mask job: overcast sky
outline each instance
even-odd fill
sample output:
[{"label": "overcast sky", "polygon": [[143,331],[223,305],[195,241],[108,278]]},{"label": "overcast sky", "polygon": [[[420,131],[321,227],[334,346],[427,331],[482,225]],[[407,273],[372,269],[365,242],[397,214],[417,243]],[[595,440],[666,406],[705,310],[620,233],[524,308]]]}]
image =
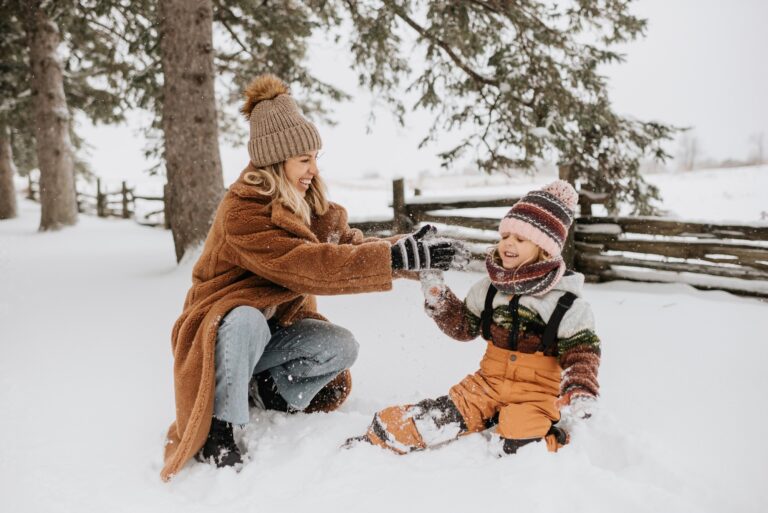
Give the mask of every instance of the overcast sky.
[{"label": "overcast sky", "polygon": [[[609,80],[611,97],[618,112],[645,120],[656,120],[691,128],[698,141],[702,159],[746,158],[750,152],[749,137],[762,132],[768,147],[768,61],[765,56],[768,45],[768,0],[640,0],[634,3],[634,13],[649,19],[647,37],[624,47],[626,62],[606,70]],[[355,76],[345,65],[349,60],[344,49],[318,38],[311,52],[311,65],[319,76],[354,95],[353,101],[335,105],[333,110],[338,123],[335,127],[319,126],[325,145],[320,169],[329,177],[354,177],[373,172],[386,176],[402,175],[413,176],[423,170],[436,170],[440,164],[434,153],[449,146],[450,134],[445,135],[442,143],[418,151],[417,144],[426,132],[430,118],[428,113],[410,113],[406,127],[398,127],[384,107],[377,110],[377,121],[368,135],[366,129],[372,98],[370,94],[357,88]],[[135,181],[148,166],[141,151],[145,144],[135,122],[133,127],[81,127],[82,135],[94,146],[89,159],[96,174],[112,180],[125,179]],[[248,161],[244,143],[239,147],[221,146],[226,183],[231,182]],[[673,143],[668,148],[673,154],[678,146]]]}]

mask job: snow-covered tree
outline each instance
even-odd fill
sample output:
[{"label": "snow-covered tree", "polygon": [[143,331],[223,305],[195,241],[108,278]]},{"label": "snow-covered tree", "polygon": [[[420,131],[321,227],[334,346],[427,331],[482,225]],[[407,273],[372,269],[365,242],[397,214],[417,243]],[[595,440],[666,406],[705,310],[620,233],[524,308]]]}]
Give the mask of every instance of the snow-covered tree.
[{"label": "snow-covered tree", "polygon": [[15,192],[13,178],[16,173],[15,165],[13,159],[9,128],[5,125],[0,125],[0,220],[13,218],[17,216],[16,192]]},{"label": "snow-covered tree", "polygon": [[[242,139],[247,136],[232,104],[240,104],[243,87],[258,74],[268,72],[277,74],[292,86],[292,92],[307,114],[328,119],[328,101],[347,97],[343,92],[319,80],[310,73],[305,60],[309,36],[319,27],[338,22],[324,11],[314,9],[310,2],[254,2],[247,0],[196,0],[187,2],[174,0],[136,0],[115,15],[129,45],[136,69],[131,82],[131,97],[135,105],[156,114],[150,132],[156,144],[149,151],[163,157],[168,185],[167,215],[173,232],[177,259],[181,259],[188,249],[201,243],[207,234],[213,214],[223,191],[223,183],[217,135]],[[216,47],[213,42],[213,33],[220,37]],[[223,88],[217,96],[214,92],[215,86]],[[231,108],[217,108],[222,104]]]},{"label": "snow-covered tree", "polygon": [[81,142],[74,130],[72,119],[74,111],[84,112],[93,122],[114,122],[121,119],[127,104],[121,92],[127,67],[122,59],[108,18],[104,16],[107,3],[100,0],[80,1],[9,0],[0,4],[0,13],[3,37],[0,61],[0,82],[3,86],[0,95],[0,125],[10,128],[11,153],[21,161],[20,170],[27,173],[33,166],[40,169],[41,230],[52,230],[76,223],[77,215],[74,176],[77,169],[84,164],[77,158],[76,151]]},{"label": "snow-covered tree", "polygon": [[[419,96],[415,106],[434,112],[434,124],[422,144],[461,128],[465,135],[457,145],[439,154],[446,166],[465,154],[471,154],[480,168],[489,172],[534,168],[537,159],[556,158],[561,166],[568,166],[572,178],[588,181],[591,189],[610,193],[609,209],[623,201],[633,205],[636,212],[647,213],[653,210],[651,201],[659,196],[657,190],[643,181],[638,169],[643,156],[661,159],[668,157],[661,145],[675,129],[661,123],[647,122],[621,117],[612,108],[601,66],[623,60],[615,46],[636,39],[644,33],[646,22],[630,13],[631,0],[593,0],[551,1],[539,0],[477,0],[465,1],[385,0],[375,1],[342,0],[317,3],[349,14],[353,26],[352,53],[360,82],[380,94],[401,114],[405,112],[401,84]],[[417,35],[417,47],[422,51],[423,65],[411,67],[413,49],[406,32]]]}]

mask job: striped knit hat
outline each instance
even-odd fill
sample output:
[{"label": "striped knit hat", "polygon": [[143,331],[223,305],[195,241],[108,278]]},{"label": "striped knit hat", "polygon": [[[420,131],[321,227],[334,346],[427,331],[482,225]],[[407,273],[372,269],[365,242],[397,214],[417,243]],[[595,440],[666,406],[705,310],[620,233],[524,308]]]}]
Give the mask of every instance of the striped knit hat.
[{"label": "striped knit hat", "polygon": [[551,256],[555,257],[561,254],[569,228],[573,221],[578,198],[578,194],[568,182],[562,180],[558,180],[539,190],[531,191],[516,203],[512,207],[500,223],[499,233],[507,232],[516,234],[523,238],[531,241],[544,250]]},{"label": "striped knit hat", "polygon": [[245,102],[240,111],[250,120],[250,136],[248,144],[248,150],[251,162],[257,167],[263,167],[283,161],[287,159],[320,149],[322,144],[317,128],[303,116],[294,100],[290,97],[287,85],[275,75],[265,74],[254,79],[244,92]]}]

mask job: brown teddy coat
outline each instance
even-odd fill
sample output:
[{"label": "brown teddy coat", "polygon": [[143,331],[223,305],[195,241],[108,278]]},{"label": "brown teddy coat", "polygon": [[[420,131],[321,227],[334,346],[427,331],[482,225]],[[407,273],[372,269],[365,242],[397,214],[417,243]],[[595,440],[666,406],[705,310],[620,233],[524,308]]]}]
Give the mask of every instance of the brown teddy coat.
[{"label": "brown teddy coat", "polygon": [[161,476],[163,480],[170,480],[204,444],[209,430],[213,409],[215,381],[214,352],[218,326],[222,318],[232,309],[241,305],[252,306],[272,315],[283,327],[303,318],[326,319],[316,311],[315,294],[329,295],[391,290],[392,281],[390,241],[378,239],[364,239],[361,231],[348,227],[346,209],[333,203],[323,216],[315,216],[310,227],[283,205],[260,193],[243,181],[242,175],[231,187],[220,204],[200,257],[193,269],[193,283],[186,296],[183,311],[172,330],[176,408],[176,419],[169,428]]}]

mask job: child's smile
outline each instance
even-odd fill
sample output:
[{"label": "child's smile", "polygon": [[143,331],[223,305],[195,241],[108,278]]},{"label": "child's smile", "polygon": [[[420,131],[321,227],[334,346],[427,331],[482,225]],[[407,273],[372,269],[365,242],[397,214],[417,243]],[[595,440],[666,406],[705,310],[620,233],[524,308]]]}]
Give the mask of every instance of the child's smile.
[{"label": "child's smile", "polygon": [[517,235],[506,232],[503,232],[497,247],[499,256],[503,267],[507,269],[514,269],[524,264],[534,262],[538,259],[539,253],[539,247],[531,241],[522,238]]}]

